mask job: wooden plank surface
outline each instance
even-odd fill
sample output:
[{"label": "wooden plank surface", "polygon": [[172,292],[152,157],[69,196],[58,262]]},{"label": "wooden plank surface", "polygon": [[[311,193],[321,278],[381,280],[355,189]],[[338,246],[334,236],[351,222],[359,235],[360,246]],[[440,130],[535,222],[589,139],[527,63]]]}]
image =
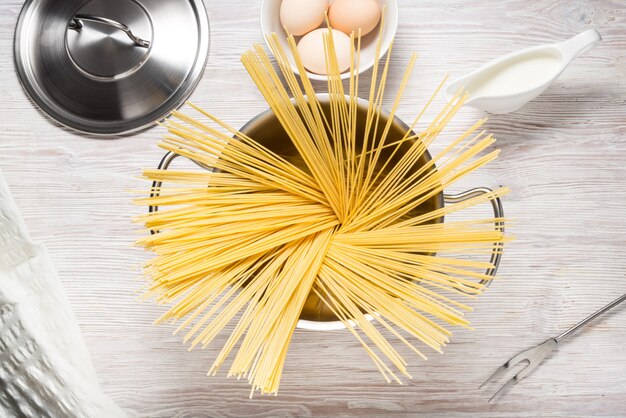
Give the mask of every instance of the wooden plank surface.
[{"label": "wooden plank surface", "polygon": [[[58,126],[36,110],[20,88],[12,61],[12,40],[21,0],[1,0],[0,9],[0,164],[33,237],[47,245],[77,316],[105,391],[133,416],[449,416],[471,412],[477,416],[600,415],[626,415],[626,308],[618,309],[561,346],[540,369],[495,404],[487,405],[489,391],[475,391],[477,384],[510,355],[562,331],[626,290],[626,4],[622,1],[549,1],[545,0],[471,1],[400,1],[400,26],[392,59],[391,88],[396,88],[411,51],[419,51],[420,59],[400,110],[400,117],[410,119],[447,72],[454,78],[501,54],[534,44],[562,40],[596,24],[605,39],[599,47],[577,59],[547,92],[515,114],[491,116],[487,126],[499,139],[501,159],[458,187],[509,185],[513,191],[504,201],[506,214],[515,220],[509,229],[518,239],[506,249],[499,280],[474,305],[477,309],[469,315],[476,331],[456,331],[444,355],[431,355],[427,363],[409,355],[414,380],[403,386],[386,385],[365,353],[347,332],[296,332],[287,360],[279,396],[248,399],[248,384],[222,376],[208,378],[204,375],[222,340],[206,349],[189,353],[168,327],[150,325],[164,308],[136,302],[134,291],[141,286],[139,265],[149,256],[131,245],[138,232],[129,219],[141,210],[131,205],[128,190],[146,185],[135,179],[142,167],[155,167],[162,153],[155,145],[163,130],[157,127],[129,137],[106,140],[89,139]],[[258,21],[259,1],[206,2],[211,25],[211,50],[206,70],[192,100],[237,127],[266,107],[238,60],[241,53],[261,39]],[[450,132],[466,127],[483,113],[464,108],[452,125]],[[434,148],[443,147],[452,135],[444,135]]]}]

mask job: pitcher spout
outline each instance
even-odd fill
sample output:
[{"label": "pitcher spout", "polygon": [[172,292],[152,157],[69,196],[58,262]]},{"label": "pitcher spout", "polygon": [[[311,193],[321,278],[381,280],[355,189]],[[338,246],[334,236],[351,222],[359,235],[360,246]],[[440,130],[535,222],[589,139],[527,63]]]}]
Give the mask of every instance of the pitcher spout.
[{"label": "pitcher spout", "polygon": [[596,28],[591,28],[565,41],[555,44],[555,46],[563,57],[565,65],[572,60],[579,55],[597,45],[602,39],[601,35]]}]

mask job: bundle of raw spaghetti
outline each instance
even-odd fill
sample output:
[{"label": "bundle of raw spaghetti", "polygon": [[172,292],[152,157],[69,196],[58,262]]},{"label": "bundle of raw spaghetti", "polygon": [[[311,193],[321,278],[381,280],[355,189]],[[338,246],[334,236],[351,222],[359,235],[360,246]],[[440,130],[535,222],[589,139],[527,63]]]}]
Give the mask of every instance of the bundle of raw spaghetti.
[{"label": "bundle of raw spaghetti", "polygon": [[[315,298],[359,340],[387,381],[400,381],[398,372],[408,377],[407,364],[391,342],[404,343],[420,356],[426,358],[413,344],[417,340],[439,352],[452,334],[445,326],[470,327],[462,312],[471,308],[453,299],[478,295],[491,277],[481,271],[492,265],[458,256],[435,256],[435,252],[476,253],[497,253],[505,239],[500,225],[503,219],[443,222],[446,214],[494,199],[506,192],[502,189],[448,206],[435,205],[443,190],[465,175],[496,158],[498,151],[486,151],[496,140],[481,130],[481,119],[431,159],[427,149],[467,98],[460,92],[421,133],[413,134],[425,108],[401,137],[391,138],[394,116],[415,61],[412,57],[389,116],[381,112],[390,55],[382,65],[374,64],[367,109],[357,100],[358,86],[359,39],[352,52],[353,64],[346,90],[341,82],[330,31],[327,37],[328,99],[320,100],[307,76],[297,77],[287,64],[287,56],[274,35],[269,41],[281,68],[278,73],[260,45],[243,55],[242,61],[296,150],[292,155],[281,154],[193,105],[205,122],[176,111],[164,124],[170,132],[159,146],[215,170],[209,171],[144,170],[145,178],[157,182],[149,198],[137,199],[139,203],[161,208],[138,219],[153,233],[137,242],[157,255],[145,267],[149,297],[173,305],[158,321],[181,321],[177,331],[185,330],[184,342],[205,347],[230,324],[232,331],[208,373],[215,374],[230,354],[234,354],[228,375],[248,378],[253,390],[276,394],[292,335],[309,299]],[[292,36],[288,44],[301,74],[305,74]]]}]

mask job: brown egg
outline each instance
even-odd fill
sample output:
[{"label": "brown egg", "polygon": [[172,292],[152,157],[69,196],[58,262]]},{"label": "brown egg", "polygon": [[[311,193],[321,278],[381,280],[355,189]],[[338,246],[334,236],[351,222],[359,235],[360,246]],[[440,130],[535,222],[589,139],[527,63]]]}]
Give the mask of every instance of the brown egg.
[{"label": "brown egg", "polygon": [[[329,32],[327,28],[321,28],[310,32],[301,38],[297,46],[298,51],[304,66],[308,71],[318,74],[327,74],[324,44],[324,34]],[[351,44],[350,37],[344,33],[332,28],[332,33],[339,71],[343,72],[350,68],[350,56]]]},{"label": "brown egg", "polygon": [[353,32],[357,37],[359,28],[361,28],[361,35],[363,36],[370,32],[377,26],[381,16],[381,8],[376,0],[333,0],[330,6],[329,13],[329,21],[332,28],[337,29],[349,35]]},{"label": "brown egg", "polygon": [[280,21],[282,25],[286,27],[287,31],[295,36],[301,36],[317,28],[323,23],[325,17],[325,13],[328,9],[329,5],[329,0],[283,0],[280,7]]}]

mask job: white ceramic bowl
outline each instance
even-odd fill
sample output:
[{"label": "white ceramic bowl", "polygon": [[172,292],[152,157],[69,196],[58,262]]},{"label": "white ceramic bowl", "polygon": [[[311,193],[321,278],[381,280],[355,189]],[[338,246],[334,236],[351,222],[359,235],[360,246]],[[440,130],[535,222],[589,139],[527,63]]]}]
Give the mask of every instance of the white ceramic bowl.
[{"label": "white ceramic bowl", "polygon": [[[261,5],[260,20],[262,33],[267,44],[267,36],[273,32],[277,34],[281,43],[287,54],[290,65],[294,72],[298,75],[298,70],[289,49],[287,42],[287,36],[280,22],[279,13],[282,0],[263,0]],[[388,51],[390,44],[396,33],[398,25],[398,8],[396,0],[377,0],[381,7],[385,5],[385,21],[382,35],[381,58]],[[373,31],[363,37],[361,41],[361,48],[360,65],[358,69],[359,73],[369,70],[374,64],[377,38],[380,31],[378,25]],[[313,73],[307,72],[308,77],[313,80],[327,80],[327,76]],[[342,80],[349,77],[349,70],[341,75]],[[297,42],[300,37],[296,37]]]}]

